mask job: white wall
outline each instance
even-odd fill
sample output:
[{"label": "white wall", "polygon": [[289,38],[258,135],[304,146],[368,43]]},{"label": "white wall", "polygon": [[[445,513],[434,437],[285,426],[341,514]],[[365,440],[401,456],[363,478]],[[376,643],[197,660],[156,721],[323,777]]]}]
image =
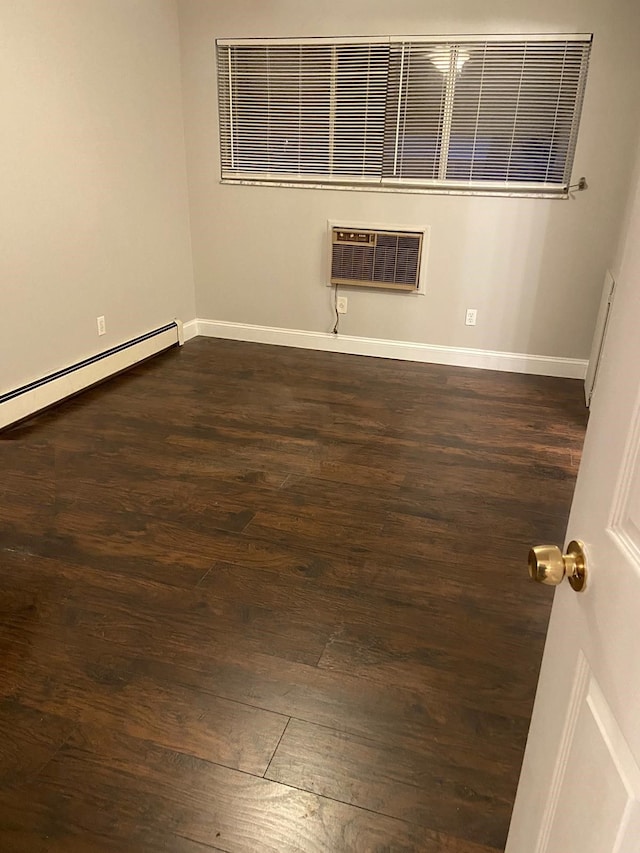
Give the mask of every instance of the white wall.
[{"label": "white wall", "polygon": [[[333,324],[329,290],[326,286],[325,237],[327,219],[431,225],[432,237],[426,296],[350,290],[348,315],[341,320],[341,330],[349,334],[425,343],[578,358],[588,356],[605,269],[611,264],[625,201],[638,128],[640,5],[634,0],[486,0],[482,4],[471,0],[348,0],[178,0],[183,58],[183,85],[197,313],[200,318],[327,332]],[[214,39],[224,37],[455,33],[594,32],[595,38],[574,176],[586,175],[590,189],[570,201],[457,197],[219,185]],[[464,327],[464,308],[478,308],[478,326]]]},{"label": "white wall", "polygon": [[[0,5],[0,393],[151,329],[177,316],[187,321],[195,316],[181,100],[177,9],[171,0],[17,0]],[[106,315],[107,335],[97,338],[96,316]]]}]

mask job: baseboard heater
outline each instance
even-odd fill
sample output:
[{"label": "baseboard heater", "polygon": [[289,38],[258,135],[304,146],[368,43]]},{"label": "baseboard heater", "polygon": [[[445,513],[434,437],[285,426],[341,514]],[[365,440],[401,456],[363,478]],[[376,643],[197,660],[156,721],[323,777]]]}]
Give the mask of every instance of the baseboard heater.
[{"label": "baseboard heater", "polygon": [[128,368],[152,356],[177,344],[182,345],[184,339],[181,321],[175,320],[165,325],[25,385],[0,396],[0,430],[19,422]]}]

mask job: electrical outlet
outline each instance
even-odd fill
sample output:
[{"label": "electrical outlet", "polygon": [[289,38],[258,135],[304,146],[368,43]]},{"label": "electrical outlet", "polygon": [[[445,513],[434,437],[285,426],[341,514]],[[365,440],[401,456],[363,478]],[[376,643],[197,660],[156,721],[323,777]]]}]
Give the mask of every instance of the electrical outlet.
[{"label": "electrical outlet", "polygon": [[336,308],[338,314],[346,314],[348,309],[348,298],[345,296],[338,296],[336,300]]},{"label": "electrical outlet", "polygon": [[97,325],[98,335],[101,336],[105,334],[106,330],[105,317],[100,315],[97,319]]},{"label": "electrical outlet", "polygon": [[475,326],[477,318],[477,309],[468,308],[466,311],[465,320],[465,324],[468,326]]}]

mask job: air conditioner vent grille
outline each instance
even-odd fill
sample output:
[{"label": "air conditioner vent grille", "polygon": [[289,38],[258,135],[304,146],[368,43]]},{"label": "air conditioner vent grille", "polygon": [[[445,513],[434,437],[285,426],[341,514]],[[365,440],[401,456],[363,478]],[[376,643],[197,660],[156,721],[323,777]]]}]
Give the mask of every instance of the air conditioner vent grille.
[{"label": "air conditioner vent grille", "polygon": [[334,227],[332,231],[331,284],[340,284],[375,287],[413,291],[418,290],[423,236],[422,232],[413,233],[371,230],[357,231]]}]

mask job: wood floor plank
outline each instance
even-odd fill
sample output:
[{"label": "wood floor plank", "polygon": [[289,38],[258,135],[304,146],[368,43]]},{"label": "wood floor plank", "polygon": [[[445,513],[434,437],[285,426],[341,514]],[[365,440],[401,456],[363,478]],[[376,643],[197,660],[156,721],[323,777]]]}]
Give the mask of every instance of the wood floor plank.
[{"label": "wood floor plank", "polygon": [[179,659],[186,649],[194,648],[206,655],[214,648],[225,647],[262,651],[301,662],[316,663],[323,652],[333,627],[328,621],[313,622],[302,608],[287,608],[265,597],[234,595],[203,583],[193,588],[177,588],[146,578],[127,577],[124,572],[80,566],[57,558],[40,558],[36,565],[23,555],[13,553],[5,556],[5,565],[14,567],[20,588],[36,603],[39,618],[61,638],[69,627],[79,636],[107,640],[133,652],[159,655],[163,659]]},{"label": "wood floor plank", "polygon": [[[220,646],[205,654],[185,651],[181,662],[141,656],[103,641],[82,637],[82,650],[40,634],[45,643],[38,653],[25,661],[21,648],[6,654],[11,696],[28,707],[78,721],[100,720],[104,726],[117,726],[139,738],[146,729],[158,743],[230,766],[262,773],[290,716],[409,749],[420,743],[434,755],[474,767],[500,766],[506,776],[523,749],[528,719],[492,713],[450,701],[450,694],[428,684],[390,690],[382,683],[284,660]],[[57,681],[47,674],[52,671],[61,673]],[[467,750],[470,739],[475,744],[472,754]]]},{"label": "wood floor plank", "polygon": [[587,419],[580,382],[196,338],[0,435],[0,824],[0,850],[12,853],[270,853],[500,853],[519,772],[551,601],[549,591],[528,583],[526,552],[534,542],[562,540]]},{"label": "wood floor plank", "polygon": [[[190,680],[189,689],[201,686],[228,699],[285,714],[288,707],[297,716],[340,727],[357,725],[356,732],[365,733],[371,725],[393,739],[396,719],[412,718],[420,724],[416,732],[404,728],[406,738],[428,738],[454,745],[482,726],[491,743],[505,731],[507,741],[524,735],[530,710],[532,677],[528,675],[524,683],[514,676],[504,690],[505,670],[485,668],[476,673],[477,661],[437,654],[417,620],[411,632],[383,631],[387,644],[394,638],[400,643],[409,662],[409,674],[400,665],[390,679],[379,677],[370,685],[363,685],[356,676],[372,677],[362,653],[339,667],[334,649],[350,649],[339,637],[357,635],[357,627],[371,640],[371,622],[377,605],[363,609],[352,603],[353,614],[348,615],[346,602],[342,616],[352,620],[351,627],[334,631],[319,664],[333,671],[322,673],[310,667],[291,668],[280,658],[260,666],[261,678],[238,666],[238,649],[246,654],[268,644],[269,635],[259,626],[254,647],[246,637],[225,636],[230,622],[224,620],[222,632],[206,624],[216,620],[216,608],[207,607],[210,597],[215,601],[245,602],[248,607],[255,606],[245,591],[252,577],[245,577],[240,589],[234,582],[234,567],[224,567],[225,582],[220,586],[216,571],[207,576],[199,590],[179,595],[149,583],[129,584],[126,597],[118,593],[118,579],[85,576],[81,593],[82,574],[53,561],[50,568],[55,600],[40,603],[40,614],[51,628],[51,637],[35,665],[43,668],[60,667],[70,652],[55,649],[56,636],[70,644],[81,635],[84,658],[95,668],[93,649],[98,660],[109,659],[107,642],[112,645],[114,680],[120,670],[125,683],[131,672],[151,674],[149,658],[161,664],[184,664],[202,673]],[[296,617],[299,623],[321,609],[322,598],[316,598]],[[306,699],[325,692],[334,699],[330,706]],[[154,669],[161,682],[178,679],[177,674]],[[405,689],[387,697],[388,682]],[[60,712],[60,704],[52,706],[47,685],[46,708]],[[171,618],[172,631],[166,636],[161,626]],[[397,613],[408,627],[409,615],[405,608]],[[250,611],[243,624],[247,634],[251,634]],[[525,633],[522,639],[523,652],[533,641]],[[330,598],[324,609],[333,613],[336,599]],[[375,644],[380,656],[385,647],[379,635]],[[266,595],[266,586],[257,585],[257,596]],[[386,663],[393,662],[393,653],[387,650]],[[430,666],[425,664],[424,655],[431,651]],[[38,703],[38,694],[33,694],[29,702]],[[361,622],[353,622],[360,610]],[[420,717],[415,712],[417,707],[423,708]],[[285,597],[285,587],[277,595]],[[26,582],[28,570],[21,574]]]},{"label": "wood floor plank", "polygon": [[513,667],[513,658],[480,663],[438,648],[438,644],[415,643],[400,632],[377,631],[371,628],[368,632],[349,632],[342,627],[330,640],[318,663],[319,667],[336,673],[368,679],[386,688],[407,688],[417,690],[421,684],[438,688],[448,695],[457,695],[461,703],[490,712],[530,719],[535,693],[536,679],[544,643],[544,637],[531,640],[526,651],[517,653],[522,665],[517,675],[509,674]]},{"label": "wood floor plank", "polygon": [[514,791],[509,788],[500,797],[503,781],[490,771],[475,774],[446,762],[439,762],[417,750],[401,750],[390,748],[384,744],[293,719],[289,724],[266,774],[266,778],[446,833],[454,832],[497,849],[503,847],[506,840],[503,828],[508,824]]},{"label": "wood floor plank", "polygon": [[[73,737],[40,776],[40,785],[46,785],[50,806],[60,802],[67,826],[91,824],[97,835],[112,834],[114,825],[125,832],[129,842],[149,832],[160,841],[171,831],[198,843],[211,844],[229,853],[324,853],[335,851],[404,853],[409,850],[436,853],[486,853],[486,847],[289,787],[146,744],[133,741],[116,731],[86,726]],[[144,766],[138,766],[136,756],[144,753]]]},{"label": "wood floor plank", "polygon": [[0,699],[0,787],[6,788],[19,786],[33,779],[63,745],[73,729],[73,725],[70,721],[42,713],[21,705],[13,699]]},{"label": "wood floor plank", "polygon": [[[409,688],[397,688],[391,691],[386,686],[369,680],[278,659],[268,655],[233,655],[228,652],[224,659],[211,661],[204,666],[191,657],[192,666],[171,666],[172,682],[189,686],[199,684],[200,689],[215,692],[230,699],[346,732],[371,738],[409,749],[420,743],[435,755],[448,755],[452,761],[483,768],[490,764],[501,767],[505,775],[519,770],[515,756],[520,755],[524,747],[528,721],[522,718],[489,713],[448,701],[445,694],[428,686],[416,684]],[[160,661],[148,661],[145,666],[160,679],[167,668]],[[469,741],[473,742],[473,752],[469,752]]]},{"label": "wood floor plank", "polygon": [[[97,795],[92,782],[80,791],[57,792],[47,783],[35,781],[18,789],[0,790],[0,831],[2,835],[3,853],[157,853],[163,851],[174,853],[229,853],[221,848],[184,837],[172,831],[165,821],[158,821],[150,811],[153,806],[166,807],[165,803],[152,803],[139,799],[140,792],[113,784],[111,792],[107,784]],[[105,814],[110,816],[109,822],[105,822]]]},{"label": "wood floor plank", "polygon": [[84,642],[81,648],[58,645],[50,646],[37,657],[26,660],[11,698],[27,708],[78,723],[100,723],[106,728],[120,729],[134,737],[146,737],[166,747],[245,771],[261,775],[266,768],[287,723],[286,716],[180,684],[168,683],[157,671],[151,672],[143,659],[119,653],[112,645]]}]

